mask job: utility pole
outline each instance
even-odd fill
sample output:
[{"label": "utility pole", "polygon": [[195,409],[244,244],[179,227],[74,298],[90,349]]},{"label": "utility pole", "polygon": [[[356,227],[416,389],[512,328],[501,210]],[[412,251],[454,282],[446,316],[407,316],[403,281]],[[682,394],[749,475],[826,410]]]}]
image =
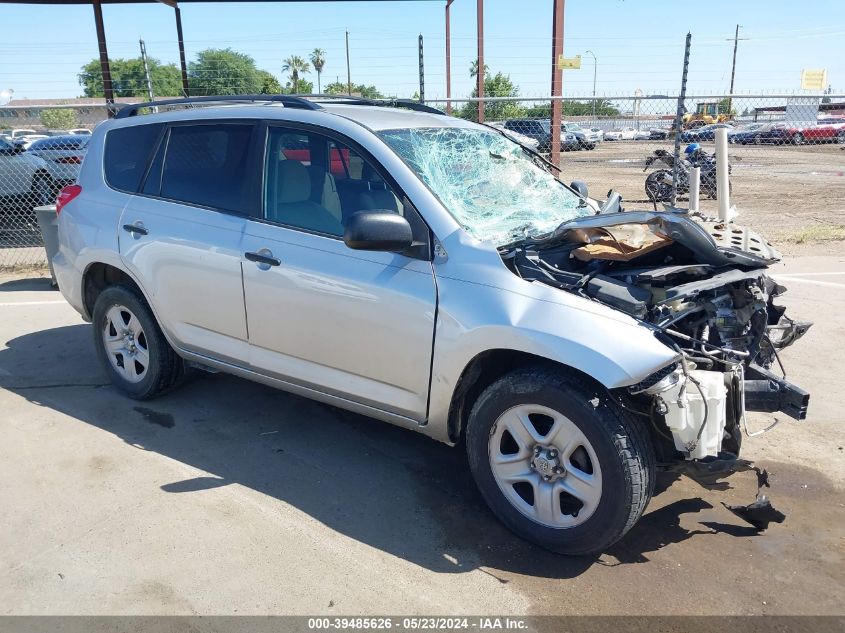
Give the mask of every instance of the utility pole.
[{"label": "utility pole", "polygon": [[594,119],[596,115],[596,92],[597,70],[597,59],[595,55],[591,50],[587,50],[584,54],[589,54],[593,57],[594,61],[594,75],[592,97],[593,95],[592,106],[592,115]]},{"label": "utility pole", "polygon": [[562,92],[563,72],[558,63],[563,54],[564,34],[564,12],[565,0],[553,0],[552,52],[551,87],[550,120],[550,160],[556,166],[560,167],[560,145],[562,110]]},{"label": "utility pole", "polygon": [[424,104],[425,98],[424,68],[424,55],[423,36],[421,33],[418,38],[419,54],[419,102]]},{"label": "utility pole", "polygon": [[485,79],[484,64],[483,6],[483,0],[477,0],[477,95],[479,99],[478,104],[478,115],[477,119],[479,123],[484,123],[484,83]]},{"label": "utility pole", "polygon": [[445,15],[445,36],[446,40],[445,44],[446,62],[446,96],[447,100],[446,105],[446,113],[452,115],[451,94],[451,47],[450,24],[450,7],[453,0],[446,0]]},{"label": "utility pole", "polygon": [[[734,38],[732,38],[734,43],[731,77],[728,102],[728,110],[727,114],[729,115],[732,109],[732,96],[734,93],[735,75],[737,54],[738,42],[741,39],[749,39],[747,38],[739,38],[738,36],[741,25],[737,24]],[[726,40],[730,42],[730,39]]]},{"label": "utility pole", "polygon": [[144,71],[147,91],[149,101],[154,101],[153,89],[149,69],[147,55],[144,40],[139,38],[140,49]]},{"label": "utility pole", "polygon": [[676,204],[679,175],[681,132],[685,103],[691,42],[691,33],[687,32],[686,38],[681,87],[678,99],[676,114],[674,122],[675,130],[673,172],[673,182],[670,205],[674,208]]},{"label": "utility pole", "polygon": [[347,74],[347,92],[350,97],[352,93],[351,86],[352,88],[351,79],[350,63],[349,42],[349,33],[348,31],[345,32],[346,50]]}]

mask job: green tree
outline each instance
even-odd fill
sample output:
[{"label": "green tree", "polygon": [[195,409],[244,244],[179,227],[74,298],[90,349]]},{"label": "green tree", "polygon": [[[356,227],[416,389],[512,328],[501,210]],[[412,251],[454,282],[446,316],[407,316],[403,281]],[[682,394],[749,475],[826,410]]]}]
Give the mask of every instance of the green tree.
[{"label": "green tree", "polygon": [[292,95],[299,94],[313,94],[314,92],[313,82],[302,79],[298,79],[298,89],[294,91],[293,84],[289,81],[287,82],[282,90],[282,94],[288,94]]},{"label": "green tree", "polygon": [[281,85],[277,78],[271,73],[265,70],[260,70],[258,71],[261,81],[261,87],[260,94],[282,94],[283,90]]},{"label": "green tree", "polygon": [[[484,93],[486,97],[519,97],[519,88],[512,82],[508,76],[498,71],[495,75],[488,74],[485,68]],[[524,109],[518,101],[498,101],[485,103],[485,119],[492,121],[523,117]],[[478,102],[468,102],[457,113],[459,117],[475,121],[478,121]],[[478,90],[476,86],[470,95],[474,98],[478,97]]]},{"label": "green tree", "polygon": [[255,62],[251,56],[227,49],[207,49],[198,53],[195,61],[190,62],[188,71],[191,94],[198,96],[252,94],[260,93],[263,87],[264,78],[256,67]]},{"label": "green tree", "polygon": [[[116,97],[147,97],[146,78],[142,59],[139,57],[127,59],[117,58],[110,60],[110,70],[112,81],[112,88]],[[154,95],[158,97],[181,95],[182,90],[180,70],[173,64],[162,64],[158,59],[148,58],[148,64]],[[85,97],[103,97],[104,93],[101,68],[99,59],[93,59],[83,66],[77,77]]]},{"label": "green tree", "polygon": [[729,114],[734,117],[737,113],[736,110],[732,106],[731,100],[729,97],[725,97],[718,102],[718,114]]},{"label": "green tree", "polygon": [[316,47],[310,54],[310,60],[317,74],[318,90],[319,94],[321,91],[321,74],[326,62],[326,54],[324,50]]},{"label": "green tree", "polygon": [[[369,99],[380,99],[387,98],[373,85],[367,86],[363,84],[352,84],[352,88],[351,95]],[[335,94],[342,95],[349,94],[347,91],[347,84],[342,82],[334,82],[327,85],[325,90],[327,94]]]},{"label": "green tree", "polygon": [[76,111],[69,108],[61,108],[57,109],[46,109],[41,111],[40,118],[42,125],[48,129],[59,130],[66,130],[74,128],[78,126]]},{"label": "green tree", "polygon": [[[593,112],[593,108],[592,101],[567,101],[562,101],[562,114],[564,117],[569,116],[591,116]],[[551,114],[551,108],[549,103],[544,103],[531,106],[525,112],[525,118],[550,118]],[[599,99],[596,103],[596,116],[618,116],[621,112],[610,101]]]},{"label": "green tree", "polygon": [[[469,73],[471,77],[476,77],[478,73],[478,59],[472,61]],[[490,72],[490,68],[486,63],[484,66],[484,71],[485,77],[489,76]]]},{"label": "green tree", "polygon": [[290,74],[290,83],[293,94],[302,93],[300,89],[300,82],[299,75],[302,74],[310,73],[310,63],[298,55],[295,55],[283,60],[282,71]]}]

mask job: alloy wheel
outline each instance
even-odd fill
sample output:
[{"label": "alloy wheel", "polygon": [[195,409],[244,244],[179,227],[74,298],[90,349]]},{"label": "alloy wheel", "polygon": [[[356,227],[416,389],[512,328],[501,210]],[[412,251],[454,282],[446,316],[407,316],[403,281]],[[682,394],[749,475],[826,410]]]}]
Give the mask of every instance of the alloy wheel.
[{"label": "alloy wheel", "polygon": [[147,373],[150,362],[149,350],[146,336],[139,320],[129,309],[121,305],[115,305],[107,311],[102,334],[105,351],[111,365],[119,375],[129,382],[136,383],[144,379]]},{"label": "alloy wheel", "polygon": [[493,476],[501,491],[514,507],[527,517],[544,526],[555,528],[570,528],[584,523],[598,507],[602,492],[602,478],[598,458],[591,444],[575,423],[559,412],[541,405],[520,405],[504,412],[492,427],[488,448],[488,453]]}]

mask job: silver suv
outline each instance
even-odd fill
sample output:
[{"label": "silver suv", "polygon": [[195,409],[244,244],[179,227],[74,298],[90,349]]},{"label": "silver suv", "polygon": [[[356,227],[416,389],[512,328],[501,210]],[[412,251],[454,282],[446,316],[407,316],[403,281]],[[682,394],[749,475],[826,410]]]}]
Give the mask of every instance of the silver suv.
[{"label": "silver suv", "polygon": [[444,443],[464,445],[475,482],[494,513],[518,535],[553,550],[574,555],[606,549],[637,522],[651,496],[658,466],[692,474],[735,470],[745,407],[805,417],[808,395],[769,371],[779,349],[801,336],[809,325],[789,320],[772,300],[784,290],[765,275],[777,254],[764,240],[744,229],[699,220],[677,212],[623,211],[616,193],[600,204],[588,198],[583,183],[562,184],[549,164],[496,129],[447,116],[418,104],[277,97],[141,115],[134,105],[95,129],[77,184],[65,188],[58,199],[60,251],[53,265],[64,297],[92,324],[95,348],[112,382],[133,399],[150,399],[176,386],[189,369],[224,371],[420,432]]}]

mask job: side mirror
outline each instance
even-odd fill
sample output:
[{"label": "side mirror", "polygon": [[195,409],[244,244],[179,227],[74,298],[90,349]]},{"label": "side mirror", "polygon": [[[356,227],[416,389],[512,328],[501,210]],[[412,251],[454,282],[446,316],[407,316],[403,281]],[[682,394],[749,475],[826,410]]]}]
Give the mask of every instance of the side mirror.
[{"label": "side mirror", "polygon": [[588,187],[585,181],[579,180],[575,180],[571,182],[570,187],[580,195],[584,198],[588,198]]},{"label": "side mirror", "polygon": [[369,210],[355,212],[346,220],[344,231],[344,241],[348,248],[357,250],[380,251],[403,251],[411,247],[413,240],[412,230],[408,221],[394,211],[384,210]]}]

